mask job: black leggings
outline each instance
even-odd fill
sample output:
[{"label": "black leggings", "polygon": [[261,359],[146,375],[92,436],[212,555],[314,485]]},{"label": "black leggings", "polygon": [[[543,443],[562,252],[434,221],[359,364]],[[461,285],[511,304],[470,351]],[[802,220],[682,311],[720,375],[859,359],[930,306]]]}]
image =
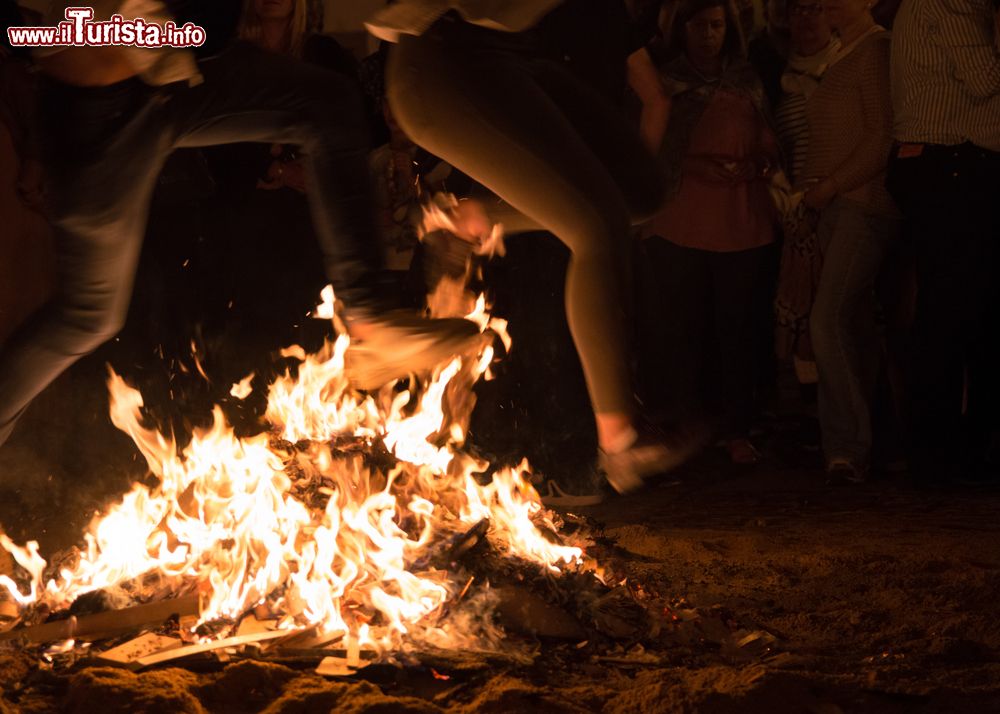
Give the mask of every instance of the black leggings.
[{"label": "black leggings", "polygon": [[664,192],[659,169],[624,118],[597,93],[559,65],[534,53],[530,36],[495,32],[447,18],[419,37],[404,36],[390,58],[387,77],[390,106],[403,130],[417,143],[477,180],[505,203],[492,205],[508,233],[540,227],[553,233],[573,251],[565,285],[568,322],[582,362],[593,406],[596,413],[630,413],[634,407],[625,347],[624,276],[630,251],[630,225],[656,213]]}]

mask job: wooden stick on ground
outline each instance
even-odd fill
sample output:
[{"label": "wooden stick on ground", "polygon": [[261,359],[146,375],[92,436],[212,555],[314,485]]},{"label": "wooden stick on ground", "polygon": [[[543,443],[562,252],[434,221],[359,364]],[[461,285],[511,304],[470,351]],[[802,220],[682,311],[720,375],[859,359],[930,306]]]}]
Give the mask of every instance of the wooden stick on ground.
[{"label": "wooden stick on ground", "polygon": [[80,617],[72,616],[66,619],[0,633],[0,641],[21,638],[37,643],[70,639],[85,640],[104,639],[162,623],[172,616],[185,617],[200,615],[200,600],[198,594],[150,603],[120,610],[108,611]]},{"label": "wooden stick on ground", "polygon": [[171,649],[135,660],[134,667],[143,668],[171,661],[192,655],[229,647],[236,647],[242,645],[286,636],[288,631],[277,631],[261,632],[222,639],[200,644]]}]

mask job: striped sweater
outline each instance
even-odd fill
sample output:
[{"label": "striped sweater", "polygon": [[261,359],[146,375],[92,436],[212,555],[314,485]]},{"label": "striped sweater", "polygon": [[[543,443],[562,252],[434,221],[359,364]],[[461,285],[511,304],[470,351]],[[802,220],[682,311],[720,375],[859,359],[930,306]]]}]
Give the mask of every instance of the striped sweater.
[{"label": "striped sweater", "polygon": [[896,209],[884,185],[884,177],[892,142],[892,110],[889,80],[890,34],[884,30],[867,37],[829,68],[816,90],[809,99],[806,109],[809,127],[809,146],[803,175],[807,179],[833,179],[839,195],[862,204],[879,213],[895,215]]}]

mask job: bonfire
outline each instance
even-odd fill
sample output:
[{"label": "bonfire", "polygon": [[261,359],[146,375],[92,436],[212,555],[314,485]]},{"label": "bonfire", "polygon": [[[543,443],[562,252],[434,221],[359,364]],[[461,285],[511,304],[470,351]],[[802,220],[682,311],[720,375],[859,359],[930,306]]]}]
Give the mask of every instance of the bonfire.
[{"label": "bonfire", "polygon": [[[48,643],[47,653],[66,653],[127,630],[160,626],[128,655],[143,666],[182,654],[181,646],[208,649],[273,639],[287,646],[336,647],[356,667],[362,654],[381,658],[421,647],[492,649],[500,646],[503,633],[491,616],[503,599],[488,577],[459,557],[483,542],[493,557],[547,578],[582,577],[601,587],[599,568],[584,555],[587,542],[584,529],[571,538],[559,535],[560,518],[541,506],[528,462],[500,467],[476,456],[466,445],[468,423],[475,404],[474,384],[488,375],[497,348],[511,349],[505,321],[490,316],[481,295],[466,318],[477,323],[484,338],[475,351],[455,357],[423,379],[387,385],[375,394],[353,390],[343,370],[350,337],[342,330],[313,355],[294,345],[281,353],[296,363],[267,387],[266,427],[255,436],[239,438],[217,405],[211,428],[193,433],[185,445],[147,423],[142,395],[112,370],[108,379],[111,421],[131,438],[147,463],[150,475],[92,521],[79,548],[48,564],[33,541],[20,546],[0,532],[0,543],[20,566],[14,578],[0,575],[0,584],[19,605],[18,625],[1,636]],[[314,316],[337,324],[333,289],[327,288]],[[78,616],[87,603],[125,616],[115,619]],[[246,399],[251,390],[252,374],[231,388],[233,399]]]}]

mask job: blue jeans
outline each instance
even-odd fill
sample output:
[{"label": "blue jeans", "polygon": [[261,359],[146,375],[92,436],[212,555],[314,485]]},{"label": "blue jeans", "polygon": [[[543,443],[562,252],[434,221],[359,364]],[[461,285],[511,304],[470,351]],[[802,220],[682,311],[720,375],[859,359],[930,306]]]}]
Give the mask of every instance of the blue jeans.
[{"label": "blue jeans", "polygon": [[876,314],[875,283],[890,242],[899,227],[895,218],[871,212],[861,204],[838,197],[822,212],[818,228],[818,238],[823,255],[823,265],[815,302],[810,317],[810,329],[819,375],[818,405],[823,447],[826,460],[845,459],[857,467],[868,467],[872,443],[871,407],[880,354],[880,342]]},{"label": "blue jeans", "polygon": [[[304,149],[310,189],[308,197],[326,271],[339,296],[354,310],[371,310],[382,297],[378,279],[379,256],[368,174],[368,134],[361,95],[352,79],[238,42],[223,54],[201,63],[204,82],[194,87],[178,84],[153,89],[136,79],[105,87],[75,87],[48,81],[42,85],[40,118],[50,199],[48,209],[55,231],[58,290],[48,305],[27,321],[0,351],[0,445],[29,403],[71,364],[115,335],[125,321],[155,182],[164,162],[173,149],[250,141],[295,144]],[[282,250],[282,236],[275,236],[274,251]]]}]

